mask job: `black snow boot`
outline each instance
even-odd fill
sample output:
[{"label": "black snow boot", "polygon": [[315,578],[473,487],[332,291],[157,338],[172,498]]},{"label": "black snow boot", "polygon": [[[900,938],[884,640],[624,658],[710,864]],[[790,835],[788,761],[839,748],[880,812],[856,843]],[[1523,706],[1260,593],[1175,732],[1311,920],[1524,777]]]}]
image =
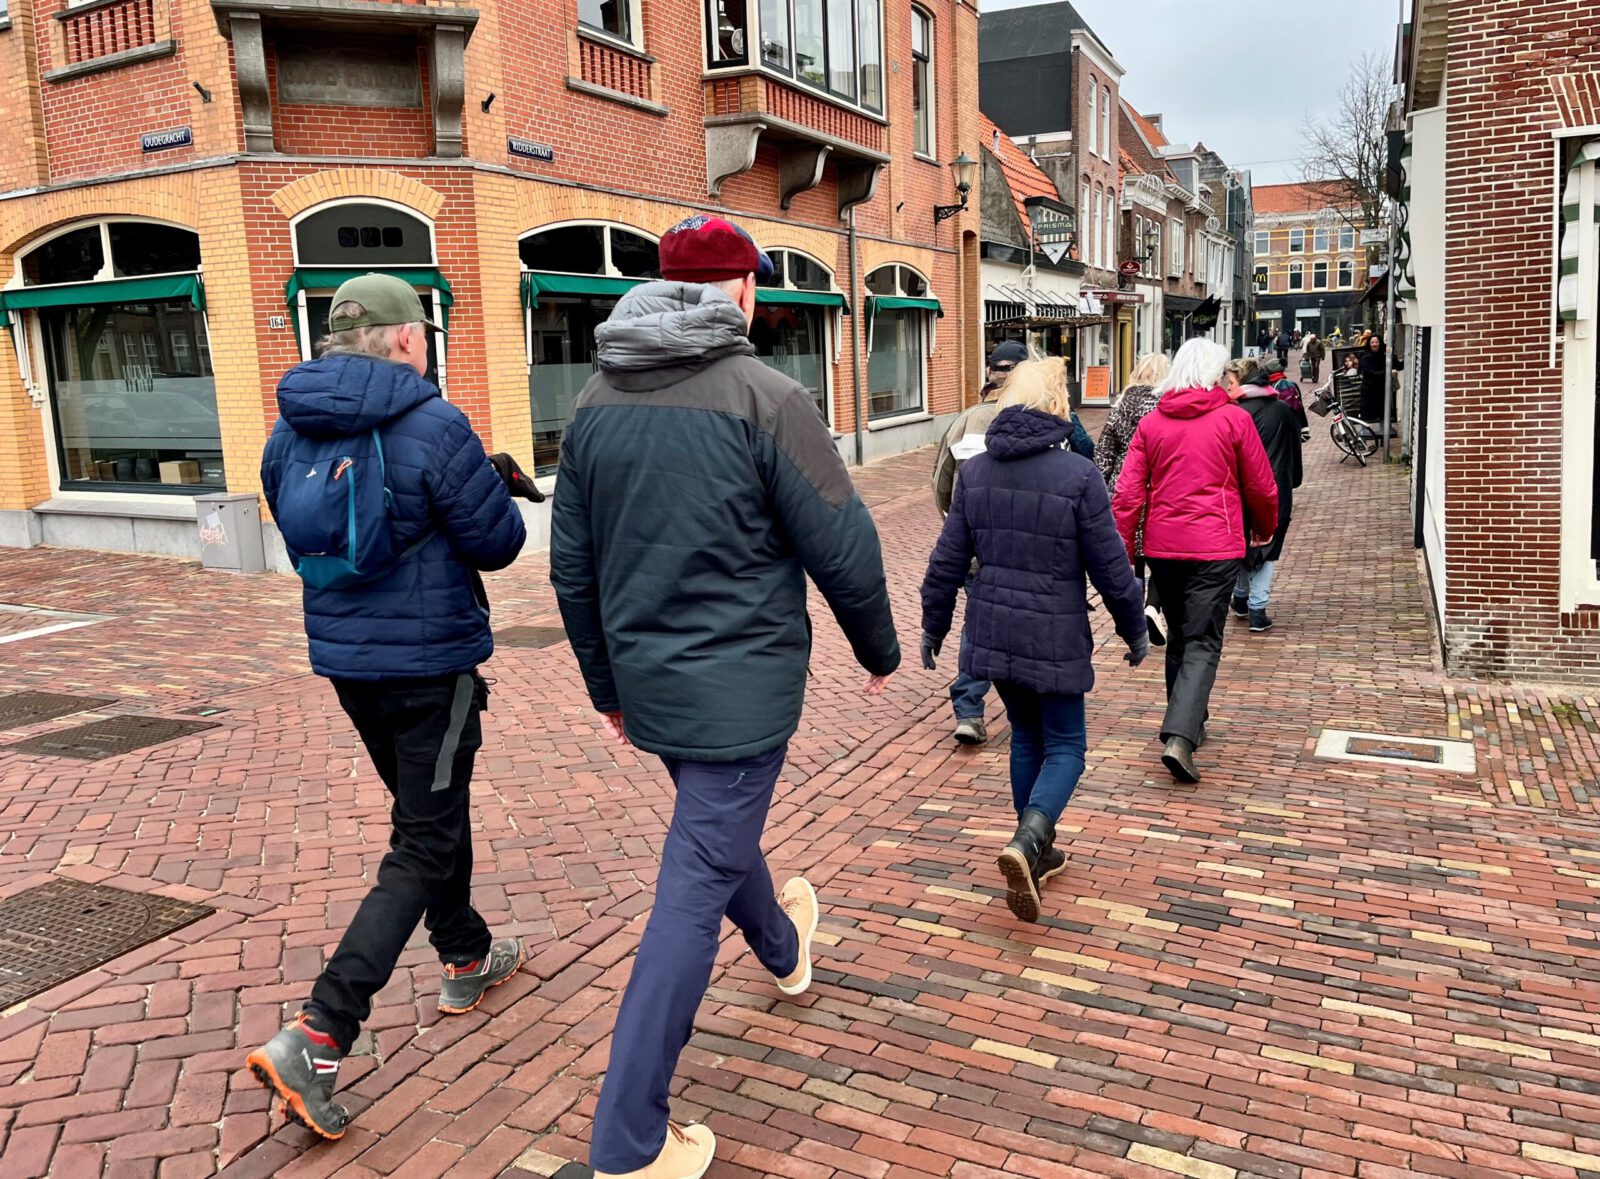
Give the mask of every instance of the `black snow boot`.
[{"label": "black snow boot", "polygon": [[1194,747],[1186,738],[1175,736],[1166,741],[1162,760],[1176,780],[1190,784],[1196,784],[1202,779],[1193,759]]},{"label": "black snow boot", "polygon": [[999,856],[997,863],[1006,881],[1008,906],[1013,914],[1023,921],[1038,921],[1040,907],[1037,875],[1042,858],[1053,843],[1054,826],[1042,811],[1030,808],[1023,811],[1014,836]]}]

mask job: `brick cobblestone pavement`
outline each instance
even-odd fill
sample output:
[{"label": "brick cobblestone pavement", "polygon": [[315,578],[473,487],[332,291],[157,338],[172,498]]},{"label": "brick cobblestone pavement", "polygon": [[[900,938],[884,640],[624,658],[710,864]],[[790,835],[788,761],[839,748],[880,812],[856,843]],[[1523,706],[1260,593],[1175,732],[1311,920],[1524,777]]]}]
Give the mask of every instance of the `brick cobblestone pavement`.
[{"label": "brick cobblestone pavement", "polygon": [[[1161,659],[1130,671],[1109,634],[1090,708],[1090,766],[1060,832],[1070,867],[1047,888],[1040,924],[1012,920],[992,858],[1009,831],[1003,720],[991,701],[992,746],[967,752],[949,741],[948,675],[915,667],[917,585],[936,530],[924,451],[858,473],[882,533],[907,663],[883,699],[863,698],[842,637],[820,611],[809,703],[767,832],[773,874],[808,873],[825,906],[815,988],[786,1002],[730,930],[677,1081],[677,1115],[707,1120],[723,1144],[711,1178],[862,1179],[1112,1176],[1293,1179],[1522,1176],[1557,1179],[1600,1174],[1600,708],[1594,697],[1449,681],[1439,672],[1398,470],[1340,465],[1320,426],[1276,589],[1277,630],[1259,637],[1231,628],[1199,787],[1176,787],[1158,765]],[[527,1177],[583,1157],[610,1030],[650,898],[671,795],[658,765],[602,743],[566,646],[499,650],[477,781],[478,904],[495,928],[529,942],[529,966],[467,1017],[437,1015],[438,970],[420,933],[374,1008],[371,1042],[345,1065],[342,1088],[357,1117],[343,1141],[323,1145],[277,1119],[242,1060],[293,1012],[354,909],[387,843],[386,798],[326,684],[307,673],[294,580],[229,577],[154,558],[33,549],[0,558],[0,602],[105,616],[91,625],[0,645],[0,692],[34,690],[115,698],[100,710],[0,734],[0,746],[106,715],[212,713],[215,729],[121,757],[82,762],[0,749],[0,896],[61,876],[206,902],[216,913],[0,1014],[0,1176]],[[1314,757],[1324,727],[1472,742],[1477,774]],[[489,579],[499,627],[557,622],[542,556]],[[30,629],[5,614],[5,636]]]}]

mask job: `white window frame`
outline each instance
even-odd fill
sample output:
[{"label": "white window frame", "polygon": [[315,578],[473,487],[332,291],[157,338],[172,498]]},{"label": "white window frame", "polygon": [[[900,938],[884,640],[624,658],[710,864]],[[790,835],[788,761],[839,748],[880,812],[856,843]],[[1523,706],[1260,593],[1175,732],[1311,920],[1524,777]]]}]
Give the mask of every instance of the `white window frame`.
[{"label": "white window frame", "polygon": [[1306,253],[1305,244],[1305,228],[1296,227],[1289,230],[1288,252],[1292,254],[1302,254]]},{"label": "white window frame", "polygon": [[1254,244],[1253,253],[1258,256],[1271,254],[1270,241],[1270,230],[1259,229],[1254,231]]},{"label": "white window frame", "polygon": [[1106,270],[1114,270],[1117,263],[1117,245],[1115,229],[1115,211],[1117,206],[1116,193],[1112,190],[1107,190],[1106,194],[1102,240],[1104,254],[1103,265]]},{"label": "white window frame", "polygon": [[1338,247],[1340,251],[1354,250],[1356,239],[1355,228],[1350,225],[1342,225],[1339,230]]},{"label": "white window frame", "polygon": [[1288,278],[1286,290],[1291,293],[1305,290],[1304,262],[1298,260],[1290,262],[1288,266]]},{"label": "white window frame", "polygon": [[1329,252],[1331,236],[1329,228],[1325,226],[1314,227],[1313,236],[1313,253],[1324,254]]},{"label": "white window frame", "polygon": [[[923,346],[919,349],[921,405],[875,421],[870,418],[870,405],[864,402],[862,409],[865,419],[859,424],[869,432],[930,418],[929,404],[930,392],[929,384],[931,358],[937,346],[937,336],[934,313],[923,312]],[[931,281],[923,271],[907,262],[885,261],[862,276],[862,297],[872,297],[875,293],[865,286],[866,280],[883,269],[888,268],[894,270],[896,295],[907,297],[901,281],[900,269],[910,270],[924,283],[924,295],[917,297],[937,298]],[[867,333],[865,355],[870,359],[878,318],[874,315],[872,327]]]},{"label": "white window frame", "polygon": [[[699,7],[698,19],[703,72],[712,76],[721,76],[760,73],[881,123],[887,123],[886,112],[891,100],[888,93],[893,74],[888,56],[885,0],[879,0],[877,33],[880,102],[877,107],[866,104],[861,95],[861,35],[859,2],[853,2],[855,41],[854,66],[857,96],[852,99],[803,78],[794,67],[794,0],[783,0],[788,15],[789,35],[789,68],[785,70],[766,64],[761,55],[762,30],[759,0],[749,0],[746,17],[748,40],[747,63],[715,63],[710,56],[711,35],[708,25],[711,14],[708,0],[695,0]],[[936,146],[936,125],[930,124],[930,144]],[[930,31],[930,50],[936,51],[936,32]],[[930,85],[934,80],[933,58],[936,53],[930,52]],[[824,27],[828,10],[824,4]]]},{"label": "white window frame", "polygon": [[1269,293],[1270,283],[1270,266],[1265,263],[1257,263],[1254,268],[1252,279],[1255,293],[1260,294]]},{"label": "white window frame", "polygon": [[1089,80],[1088,141],[1087,146],[1088,152],[1091,156],[1099,154],[1098,139],[1099,117],[1098,113],[1099,95],[1099,82],[1091,73]]},{"label": "white window frame", "polygon": [[1184,223],[1178,219],[1169,219],[1169,247],[1170,251],[1168,277],[1182,277],[1185,257]]},{"label": "white window frame", "polygon": [[1101,233],[1103,222],[1103,190],[1097,185],[1093,192],[1093,207],[1090,234],[1091,259],[1089,264],[1096,268],[1101,268],[1103,247],[1101,240]]},{"label": "white window frame", "polygon": [[[1337,272],[1337,285],[1335,289],[1349,289],[1355,287],[1355,261],[1348,259],[1338,261]],[[1344,274],[1348,270],[1348,277]]]},{"label": "white window frame", "polygon": [[[830,359],[823,366],[824,399],[826,410],[825,423],[831,431],[835,429],[836,408],[833,369],[840,359],[843,331],[843,308],[838,308],[834,314],[823,317],[823,356]],[[777,254],[788,254],[804,258],[821,269],[828,277],[830,292],[844,294],[837,288],[837,276],[833,268],[809,253],[789,246],[775,246],[766,251],[770,257]],[[781,287],[764,289],[807,290],[811,288],[798,288],[789,281],[786,266]],[[609,236],[607,248],[609,263]],[[640,232],[630,228],[629,232]]]},{"label": "white window frame", "polygon": [[[926,121],[927,144],[925,149],[913,149],[917,158],[930,162],[936,162],[938,153],[938,131],[936,74],[937,24],[931,12],[917,5],[911,5],[911,15],[913,34],[916,21],[920,18],[926,21],[928,37],[928,55],[925,63],[915,53],[915,36],[912,40],[912,71],[925,64],[926,77],[923,91],[925,100],[923,113]],[[913,143],[920,128],[916,121],[916,112],[913,110]],[[857,87],[859,91],[859,53],[857,53]],[[859,17],[856,26],[859,38]]]},{"label": "white window frame", "polygon": [[[1312,264],[1312,290],[1324,291],[1329,289],[1330,265],[1327,259],[1315,259]],[[1318,279],[1319,270],[1321,277],[1320,283]]]},{"label": "white window frame", "polygon": [[642,0],[621,0],[627,5],[629,36],[623,37],[585,23],[579,18],[575,23],[581,35],[616,44],[642,53],[645,48],[642,6]]},{"label": "white window frame", "polygon": [[1113,160],[1114,155],[1111,117],[1112,111],[1112,101],[1109,86],[1102,85],[1101,136],[1103,158],[1109,162]]}]

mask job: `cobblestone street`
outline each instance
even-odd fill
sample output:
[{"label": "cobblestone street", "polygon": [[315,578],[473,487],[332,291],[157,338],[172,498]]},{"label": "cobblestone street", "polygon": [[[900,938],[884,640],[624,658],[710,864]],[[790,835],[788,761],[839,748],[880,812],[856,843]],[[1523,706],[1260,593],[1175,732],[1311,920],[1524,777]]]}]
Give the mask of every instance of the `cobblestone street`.
[{"label": "cobblestone street", "polygon": [[[1013,920],[992,858],[1010,832],[1004,718],[991,697],[991,745],[972,753],[949,740],[950,651],[936,674],[917,667],[917,589],[937,528],[923,451],[858,472],[882,534],[906,662],[883,698],[864,698],[844,640],[820,606],[808,704],[765,843],[775,878],[806,872],[824,902],[816,986],[786,1002],[731,930],[677,1081],[677,1115],[707,1121],[722,1141],[711,1179],[1140,1176],[1292,1179],[1525,1176],[1566,1179],[1600,1173],[1600,706],[1594,697],[1449,681],[1441,674],[1400,471],[1342,464],[1316,419],[1267,635],[1231,625],[1199,787],[1176,787],[1159,764],[1160,656],[1130,671],[1102,610],[1100,682],[1089,703],[1090,767],[1060,829],[1069,868],[1048,886],[1040,924]],[[216,913],[7,1010],[0,1019],[0,1176],[541,1176],[583,1158],[617,1004],[647,911],[672,795],[659,764],[603,742],[567,646],[498,649],[477,777],[478,906],[498,932],[526,939],[530,964],[467,1017],[438,1016],[438,969],[420,929],[340,1081],[356,1120],[333,1145],[282,1124],[242,1062],[302,1000],[387,848],[387,798],[325,682],[308,673],[294,578],[213,575],[173,560],[34,548],[0,558],[0,603],[101,618],[66,630],[57,613],[0,613],[0,692],[67,692],[112,702],[0,735],[6,745],[103,716],[136,714],[209,721],[215,727],[128,755],[85,761],[0,748],[0,896],[62,876],[203,903]],[[1324,730],[1469,743],[1475,773],[1398,760],[1316,756]],[[497,629],[559,624],[542,553],[488,579]]]}]

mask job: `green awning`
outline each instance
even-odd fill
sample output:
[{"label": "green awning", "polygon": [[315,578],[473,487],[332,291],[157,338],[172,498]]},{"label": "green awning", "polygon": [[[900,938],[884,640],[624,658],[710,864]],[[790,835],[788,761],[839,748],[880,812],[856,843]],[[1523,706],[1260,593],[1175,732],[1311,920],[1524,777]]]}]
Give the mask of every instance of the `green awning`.
[{"label": "green awning", "polygon": [[379,273],[395,277],[414,287],[430,287],[436,291],[444,326],[448,327],[449,309],[453,304],[453,296],[449,282],[437,268],[428,267],[374,268],[329,268],[307,267],[295,269],[285,286],[285,301],[291,308],[296,307],[298,294],[304,290],[335,289],[345,282],[369,273]]},{"label": "green awning", "polygon": [[523,272],[521,286],[523,307],[531,306],[541,295],[617,297],[648,280],[641,278],[621,278],[602,276],[530,272]]},{"label": "green awning", "polygon": [[881,296],[868,296],[869,309],[876,311],[907,310],[920,310],[930,312],[942,318],[944,314],[941,305],[936,298],[926,297]]},{"label": "green awning", "polygon": [[203,311],[206,305],[203,285],[197,273],[116,279],[96,282],[30,287],[0,291],[0,327],[9,326],[11,309],[150,302],[184,299]]},{"label": "green awning", "polygon": [[840,309],[848,316],[852,312],[842,293],[829,291],[793,290],[789,289],[757,287],[756,303],[783,306],[819,306]]}]

